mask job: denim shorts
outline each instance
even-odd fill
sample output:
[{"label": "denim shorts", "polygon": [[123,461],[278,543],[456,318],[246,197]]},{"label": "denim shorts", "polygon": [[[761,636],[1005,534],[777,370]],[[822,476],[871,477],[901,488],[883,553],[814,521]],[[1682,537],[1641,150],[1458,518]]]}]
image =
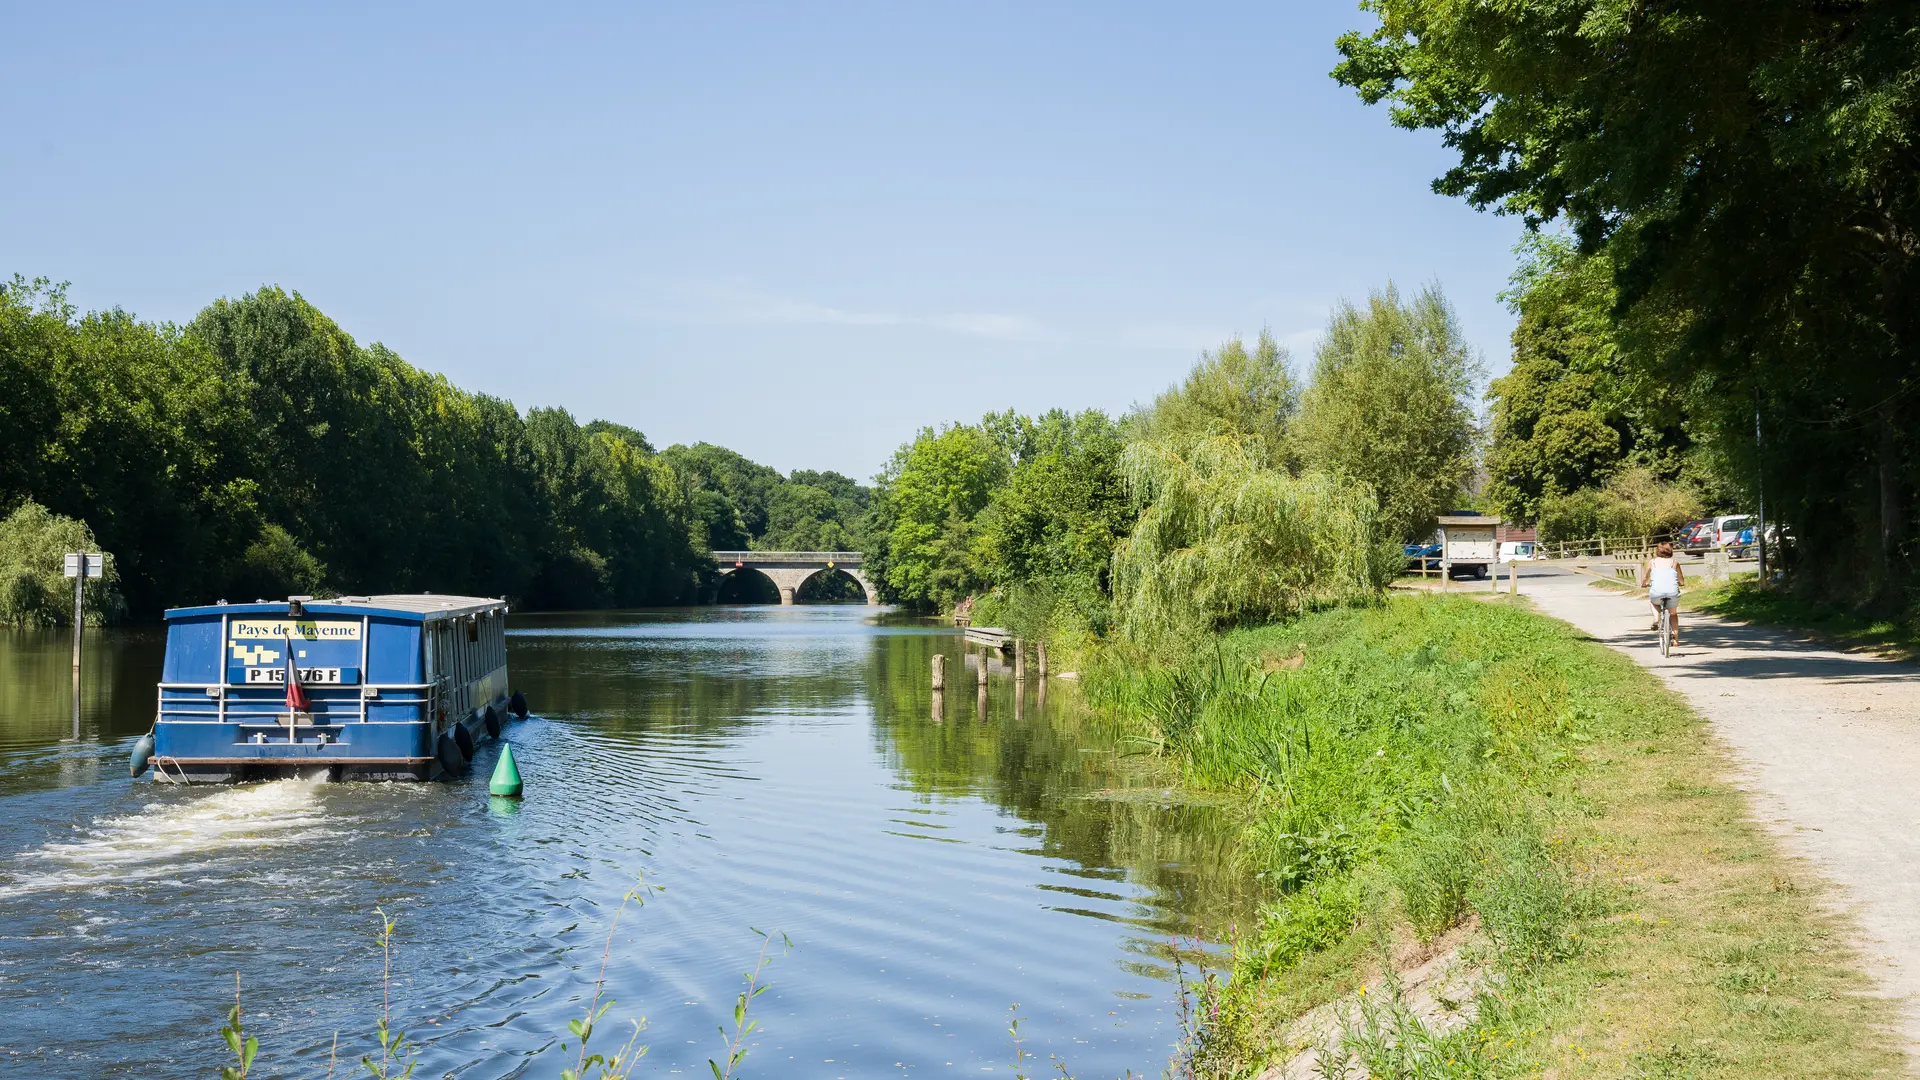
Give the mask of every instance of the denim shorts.
[{"label": "denim shorts", "polygon": [[1651,596],[1650,600],[1655,607],[1670,610],[1675,609],[1677,605],[1678,596]]}]

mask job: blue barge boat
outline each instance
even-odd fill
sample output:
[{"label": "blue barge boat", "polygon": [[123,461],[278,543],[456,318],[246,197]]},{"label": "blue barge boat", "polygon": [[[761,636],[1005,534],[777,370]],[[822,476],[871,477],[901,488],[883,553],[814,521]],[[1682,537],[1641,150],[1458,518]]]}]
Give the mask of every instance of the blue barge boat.
[{"label": "blue barge boat", "polygon": [[220,783],[294,775],[335,779],[425,780],[464,771],[481,739],[497,738],[508,719],[527,716],[525,698],[509,689],[505,650],[506,603],[499,599],[431,594],[399,594],[228,604],[173,609],[166,611],[167,641],[154,731],[136,747],[130,771],[138,776],[150,762],[160,782]]}]

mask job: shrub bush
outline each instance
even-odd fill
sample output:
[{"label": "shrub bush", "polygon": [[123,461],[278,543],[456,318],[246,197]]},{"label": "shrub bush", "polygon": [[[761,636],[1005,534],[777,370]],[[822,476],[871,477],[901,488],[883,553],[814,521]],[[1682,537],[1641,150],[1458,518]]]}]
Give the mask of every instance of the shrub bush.
[{"label": "shrub bush", "polygon": [[1539,524],[1539,539],[1550,542],[1606,536],[1639,536],[1666,533],[1702,516],[1706,512],[1700,497],[1688,487],[1659,479],[1651,470],[1637,466],[1617,473],[1602,486],[1565,493],[1551,493],[1542,500]]}]

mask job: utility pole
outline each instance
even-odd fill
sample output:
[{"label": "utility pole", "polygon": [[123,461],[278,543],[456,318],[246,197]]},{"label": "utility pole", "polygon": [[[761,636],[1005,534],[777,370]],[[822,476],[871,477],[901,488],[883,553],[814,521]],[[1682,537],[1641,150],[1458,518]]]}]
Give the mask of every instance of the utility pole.
[{"label": "utility pole", "polygon": [[84,621],[84,585],[88,578],[103,577],[104,557],[101,553],[66,553],[64,557],[64,576],[74,580],[71,692],[72,704],[72,738],[78,741],[81,729],[81,696],[82,632]]},{"label": "utility pole", "polygon": [[1758,392],[1756,387],[1754,413],[1756,462],[1757,524],[1756,533],[1759,581],[1764,586],[1768,581],[1768,556],[1764,494],[1764,469],[1761,418]]}]

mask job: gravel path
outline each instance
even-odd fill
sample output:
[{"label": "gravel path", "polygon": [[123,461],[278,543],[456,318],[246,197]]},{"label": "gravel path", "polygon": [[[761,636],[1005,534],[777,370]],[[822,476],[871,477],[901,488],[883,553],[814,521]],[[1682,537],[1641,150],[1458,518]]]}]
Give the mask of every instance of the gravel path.
[{"label": "gravel path", "polygon": [[1875,978],[1888,994],[1900,998],[1910,1060],[1920,1061],[1920,667],[1801,643],[1786,633],[1683,612],[1680,648],[1661,658],[1645,600],[1592,586],[1589,578],[1560,574],[1522,577],[1521,588],[1543,612],[1570,623],[1653,671],[1684,695],[1735,754],[1758,813],[1795,853],[1841,887],[1863,931]]}]

